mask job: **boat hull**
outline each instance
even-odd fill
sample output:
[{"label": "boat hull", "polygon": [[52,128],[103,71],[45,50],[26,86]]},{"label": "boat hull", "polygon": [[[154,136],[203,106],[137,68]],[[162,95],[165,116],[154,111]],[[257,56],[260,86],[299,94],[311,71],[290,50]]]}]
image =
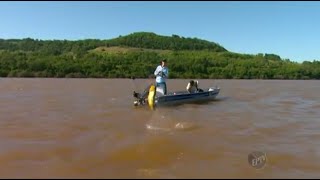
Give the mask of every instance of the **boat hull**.
[{"label": "boat hull", "polygon": [[198,103],[211,101],[215,99],[218,94],[219,94],[220,90],[219,88],[209,88],[211,89],[201,92],[194,93],[182,92],[174,92],[169,94],[165,96],[156,97],[155,100],[155,105],[158,106],[176,105],[180,104],[193,103]]}]

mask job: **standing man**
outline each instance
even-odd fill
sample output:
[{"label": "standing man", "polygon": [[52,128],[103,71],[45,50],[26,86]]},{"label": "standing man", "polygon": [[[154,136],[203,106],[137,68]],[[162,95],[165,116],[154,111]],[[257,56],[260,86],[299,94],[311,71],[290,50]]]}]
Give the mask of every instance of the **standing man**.
[{"label": "standing man", "polygon": [[156,85],[157,87],[161,87],[162,86],[164,90],[164,95],[168,94],[167,93],[166,79],[168,78],[168,70],[167,63],[166,59],[164,59],[161,61],[161,65],[158,66],[155,71],[154,74],[156,77]]}]

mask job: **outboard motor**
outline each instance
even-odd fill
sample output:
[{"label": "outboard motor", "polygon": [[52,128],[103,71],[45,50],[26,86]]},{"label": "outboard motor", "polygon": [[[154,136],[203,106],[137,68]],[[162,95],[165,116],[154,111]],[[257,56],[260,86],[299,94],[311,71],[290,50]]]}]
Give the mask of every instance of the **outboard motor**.
[{"label": "outboard motor", "polygon": [[137,106],[145,104],[145,100],[141,97],[141,94],[134,91],[133,93],[133,97],[135,98],[134,102],[134,106]]}]

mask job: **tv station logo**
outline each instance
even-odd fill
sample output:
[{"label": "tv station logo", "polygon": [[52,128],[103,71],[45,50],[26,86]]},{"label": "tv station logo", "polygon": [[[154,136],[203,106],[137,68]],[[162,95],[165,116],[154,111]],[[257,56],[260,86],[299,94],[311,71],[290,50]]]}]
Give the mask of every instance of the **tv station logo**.
[{"label": "tv station logo", "polygon": [[251,166],[257,169],[263,169],[261,168],[265,167],[267,161],[267,157],[266,153],[258,151],[254,151],[256,152],[253,152],[249,154],[248,155],[248,161]]}]

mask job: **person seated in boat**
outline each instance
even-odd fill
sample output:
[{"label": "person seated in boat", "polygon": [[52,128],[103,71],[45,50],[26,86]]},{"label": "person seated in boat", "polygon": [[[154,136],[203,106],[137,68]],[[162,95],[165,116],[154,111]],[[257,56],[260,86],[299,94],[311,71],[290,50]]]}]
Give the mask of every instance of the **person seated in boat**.
[{"label": "person seated in boat", "polygon": [[189,93],[203,92],[203,90],[199,88],[198,89],[199,83],[197,80],[191,80],[188,84],[186,88]]}]

